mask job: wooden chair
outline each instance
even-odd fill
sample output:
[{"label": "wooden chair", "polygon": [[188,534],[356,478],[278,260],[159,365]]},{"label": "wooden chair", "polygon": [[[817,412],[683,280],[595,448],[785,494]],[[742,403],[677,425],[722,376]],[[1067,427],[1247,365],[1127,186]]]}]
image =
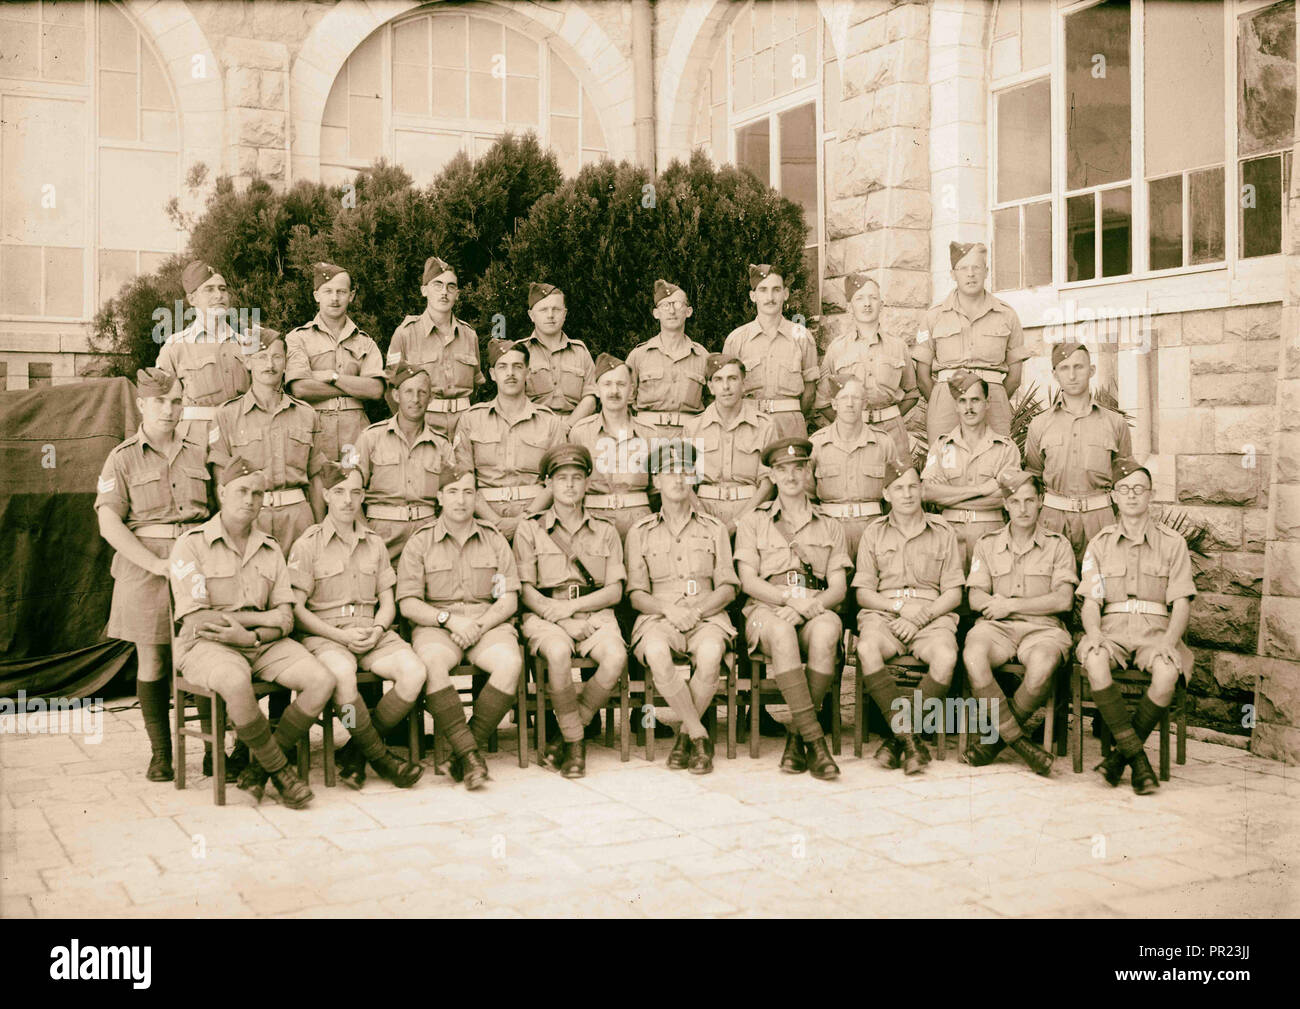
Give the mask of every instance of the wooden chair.
[{"label": "wooden chair", "polygon": [[[746,658],[745,663],[749,675],[736,685],[749,691],[749,714],[750,718],[749,749],[751,758],[759,757],[760,739],[759,721],[763,704],[774,698],[776,703],[783,704],[784,700],[779,687],[774,679],[764,674],[771,660],[760,653],[750,655],[742,635],[740,645]],[[842,668],[837,670],[818,715],[819,719],[829,704],[833,755],[841,754],[842,741],[841,700],[840,696]],[[806,665],[801,668],[806,672]]]},{"label": "wooden chair", "polygon": [[[1159,768],[1160,781],[1168,781],[1170,777],[1170,711],[1174,712],[1177,729],[1176,760],[1181,765],[1186,763],[1187,708],[1184,676],[1180,675],[1176,685],[1173,703],[1164,713],[1160,721]],[[1083,741],[1082,722],[1086,703],[1092,699],[1090,684],[1081,664],[1073,663],[1071,675],[1072,687],[1071,691],[1073,716],[1070,730],[1073,754],[1073,768],[1075,773],[1083,773]],[[1127,702],[1140,698],[1150,684],[1150,674],[1134,669],[1112,670],[1112,678]],[[1103,756],[1109,753],[1111,742],[1110,733],[1093,704],[1087,704],[1086,711],[1099,725]]]},{"label": "wooden chair", "polygon": [[[720,704],[726,704],[727,720],[727,739],[726,754],[729,759],[735,759],[737,750],[738,675],[735,652],[729,651],[724,655],[720,678],[711,704],[703,719],[712,739],[716,744],[717,726],[717,710]],[[653,676],[634,659],[630,659],[630,664],[636,666],[642,674],[646,703],[653,708],[659,704],[661,699],[653,683]],[[655,732],[639,724],[638,733],[644,736],[646,759],[653,763],[655,759]],[[689,662],[675,664],[687,679],[693,673]]]},{"label": "wooden chair", "polygon": [[[526,659],[525,673],[521,679],[521,687],[524,692],[520,702],[526,706],[531,693],[534,724],[535,758],[538,765],[543,764],[548,732],[546,721],[548,681],[548,664],[544,656],[529,654]],[[626,763],[630,758],[631,686],[629,672],[625,669],[616,688],[606,705],[605,744],[608,748],[613,749],[613,713],[616,703],[620,714],[620,760]],[[585,678],[582,674],[594,672],[598,664],[590,657],[572,656],[571,673],[576,673],[575,684],[580,685]]]}]

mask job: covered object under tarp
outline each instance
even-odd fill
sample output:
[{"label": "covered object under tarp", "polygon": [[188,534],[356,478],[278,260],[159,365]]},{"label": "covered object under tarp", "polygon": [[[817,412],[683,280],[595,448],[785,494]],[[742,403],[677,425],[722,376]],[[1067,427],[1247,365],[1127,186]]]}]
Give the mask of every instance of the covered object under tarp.
[{"label": "covered object under tarp", "polygon": [[109,452],[140,425],[134,386],[123,377],[19,391],[0,392],[0,697],[16,697],[21,689],[28,696],[87,697],[100,691],[135,658],[133,645],[104,637],[113,587],[110,566],[114,550],[100,537],[94,505],[98,475]]}]

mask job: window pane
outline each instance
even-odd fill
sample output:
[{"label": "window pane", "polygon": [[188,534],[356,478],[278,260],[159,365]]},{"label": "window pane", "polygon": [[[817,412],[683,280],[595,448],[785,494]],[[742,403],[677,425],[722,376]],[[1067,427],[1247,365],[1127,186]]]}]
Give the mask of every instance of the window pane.
[{"label": "window pane", "polygon": [[470,110],[470,118],[499,120],[503,118],[502,102],[503,98],[503,81],[487,73],[471,72],[469,76]]},{"label": "window pane", "polygon": [[142,50],[141,55],[142,78],[141,82],[142,94],[142,106],[146,108],[171,110],[174,106],[166,78],[158,62],[152,53],[147,48]]},{"label": "window pane", "polygon": [[1223,162],[1224,154],[1224,37],[1222,4],[1216,0],[1148,0],[1144,8],[1145,78],[1145,131],[1146,173],[1150,177]]},{"label": "window pane", "polygon": [[1013,290],[1020,288],[1020,252],[1019,227],[1020,209],[1016,207],[993,211],[994,234],[993,239],[993,287],[994,291]]},{"label": "window pane", "polygon": [[136,199],[100,199],[98,208],[100,240],[105,246],[122,249],[163,249],[173,247],[176,240],[175,228],[165,214],[164,203],[178,191],[177,154],[105,148],[101,150],[99,164],[99,192],[106,194],[132,192],[140,194]]},{"label": "window pane", "polygon": [[506,28],[505,33],[506,40],[507,72],[512,75],[532,76],[536,77],[539,73],[539,48],[536,42],[519,33]]},{"label": "window pane", "polygon": [[[12,21],[5,20],[0,22],[0,75],[5,77],[32,78],[38,76],[37,60],[38,56],[38,26],[34,24],[19,24]],[[0,12],[13,17],[12,9],[0,8]]]},{"label": "window pane", "polygon": [[160,253],[140,252],[140,273],[145,274],[156,272],[163,264],[170,254],[165,253]]},{"label": "window pane", "polygon": [[752,60],[747,58],[735,62],[733,66],[732,80],[734,108],[737,111],[741,111],[753,105],[752,66]]},{"label": "window pane", "polygon": [[606,145],[598,116],[594,105],[591,101],[590,96],[584,88],[583,93],[583,102],[582,143],[583,147],[595,149],[603,149]]},{"label": "window pane", "polygon": [[754,0],[752,7],[753,41],[753,49],[756,54],[772,44],[771,32],[771,0]]},{"label": "window pane", "polygon": [[727,160],[727,113],[725,104],[714,105],[711,111],[711,124],[709,141],[712,149],[712,156],[715,163],[721,163]]},{"label": "window pane", "polygon": [[1191,215],[1191,263],[1196,264],[1221,261],[1225,259],[1225,246],[1224,174],[1222,167],[1191,173],[1189,184],[1189,200]]},{"label": "window pane", "polygon": [[772,10],[772,41],[776,43],[794,37],[796,30],[796,10],[797,4],[788,0],[776,0],[771,4]]},{"label": "window pane", "polygon": [[1281,204],[1282,196],[1280,155],[1243,162],[1241,166],[1241,257],[1246,258],[1276,254],[1281,251]]},{"label": "window pane", "polygon": [[46,248],[44,252],[45,260],[45,306],[44,315],[55,316],[81,317],[84,313],[83,284],[83,250],[79,248]]},{"label": "window pane", "polygon": [[[79,245],[87,239],[85,146],[87,110],[83,103],[42,98],[7,95],[0,98],[0,177],[5,183],[0,189],[0,218],[3,222],[3,239],[34,245]],[[53,206],[41,206],[52,199]]]},{"label": "window pane", "polygon": [[427,65],[429,56],[428,49],[428,18],[420,18],[395,26],[393,36],[393,57],[395,62],[419,65]]},{"label": "window pane", "polygon": [[395,111],[403,114],[428,115],[430,107],[428,73],[427,67],[408,63],[393,63],[393,106]]},{"label": "window pane", "polygon": [[1149,244],[1150,270],[1160,270],[1183,266],[1182,187],[1182,175],[1175,175],[1148,183],[1149,220],[1150,239]]},{"label": "window pane", "polygon": [[126,282],[136,276],[136,253],[132,251],[108,250],[99,251],[98,272],[99,298],[101,304],[117,294]]},{"label": "window pane", "polygon": [[1289,1],[1245,16],[1239,20],[1238,47],[1237,113],[1239,154],[1244,155],[1292,146],[1296,103],[1295,3]]},{"label": "window pane", "polygon": [[178,145],[177,118],[173,111],[155,111],[151,110],[142,112],[142,140],[146,143],[176,149]]},{"label": "window pane", "polygon": [[1104,277],[1123,275],[1131,272],[1131,190],[1128,186],[1114,189],[1101,192],[1103,237],[1102,244],[1102,268]]},{"label": "window pane", "polygon": [[734,58],[739,58],[753,53],[752,18],[751,10],[747,7],[738,15],[733,23],[732,32],[732,50]]},{"label": "window pane", "polygon": [[394,131],[396,161],[408,171],[417,185],[427,185],[463,147],[463,137],[457,133],[429,133],[401,130]]},{"label": "window pane", "polygon": [[532,126],[538,125],[538,82],[536,78],[518,78],[514,76],[507,78],[506,88],[507,96],[507,122]]},{"label": "window pane", "polygon": [[52,364],[48,362],[37,362],[33,361],[28,364],[28,389],[52,386]]},{"label": "window pane", "polygon": [[996,6],[996,13],[993,37],[997,39],[1019,32],[1020,0],[1000,0]]},{"label": "window pane", "polygon": [[47,25],[43,27],[42,76],[48,80],[81,83],[85,82],[85,38],[83,28]]},{"label": "window pane", "polygon": [[823,113],[824,129],[828,132],[834,132],[838,127],[838,114],[841,97],[841,87],[838,60],[832,60],[825,63],[824,74]]},{"label": "window pane", "polygon": [[1023,266],[1024,272],[1023,285],[1027,288],[1052,284],[1052,211],[1050,201],[1024,205],[1024,245]]},{"label": "window pane", "polygon": [[347,127],[347,70],[346,63],[333,83],[322,116],[322,125],[327,126]]},{"label": "window pane", "polygon": [[41,248],[6,245],[0,248],[0,311],[21,315],[41,315]]},{"label": "window pane", "polygon": [[382,59],[381,32],[376,32],[369,37],[352,53],[347,62],[350,94],[377,97],[381,94]]},{"label": "window pane", "polygon": [[450,68],[464,68],[466,59],[467,37],[467,18],[460,16],[437,16],[432,19],[433,27],[433,61],[435,66]]},{"label": "window pane", "polygon": [[578,167],[579,135],[579,126],[577,118],[551,116],[550,145],[555,151],[559,159],[562,171],[567,175],[575,175]]},{"label": "window pane", "polygon": [[1050,192],[1051,186],[1051,143],[1050,80],[1044,79],[1025,86],[997,93],[997,202],[1007,202]]},{"label": "window pane", "polygon": [[1095,198],[1093,194],[1086,194],[1067,198],[1067,281],[1092,280],[1095,276]]},{"label": "window pane", "polygon": [[99,137],[104,138],[134,140],[138,139],[137,112],[136,75],[106,70],[100,72],[99,118]]},{"label": "window pane", "polygon": [[1028,70],[1046,65],[1050,62],[1051,52],[1051,21],[1053,14],[1052,5],[1038,0],[1032,0],[1021,4],[1020,54],[1022,70]]},{"label": "window pane", "polygon": [[777,43],[774,51],[773,76],[774,95],[786,94],[798,86],[802,86],[807,80],[807,69],[804,70],[804,78],[796,81],[793,76],[794,68],[794,43],[793,38]]},{"label": "window pane", "polygon": [[137,33],[125,15],[114,4],[97,4],[99,22],[97,58],[101,69],[136,72],[136,57]]},{"label": "window pane", "polygon": [[551,113],[577,116],[579,108],[579,90],[576,78],[556,53],[552,50],[550,64]]},{"label": "window pane", "polygon": [[347,146],[348,140],[346,128],[340,127],[322,126],[321,135],[321,157],[324,162],[339,162],[348,160]]},{"label": "window pane", "polygon": [[1065,26],[1067,139],[1067,187],[1072,190],[1127,179],[1130,173],[1129,3],[1110,0],[1067,17]]},{"label": "window pane", "polygon": [[782,113],[780,119],[780,174],[782,194],[802,207],[810,241],[820,241],[817,189],[817,140],[814,105],[808,104]]},{"label": "window pane", "polygon": [[365,97],[353,95],[350,99],[349,130],[349,148],[351,157],[369,160],[376,157],[382,153],[382,136],[383,112],[381,99],[374,97]]},{"label": "window pane", "polygon": [[467,76],[464,71],[435,69],[433,87],[434,115],[460,118],[466,115]]},{"label": "window pane", "polygon": [[500,24],[475,17],[470,17],[469,34],[470,69],[490,72],[493,68],[493,58],[499,55],[504,55],[502,28]]},{"label": "window pane", "polygon": [[736,162],[738,166],[750,170],[762,184],[770,184],[770,155],[769,151],[770,135],[769,122],[766,118],[736,131]]},{"label": "window pane", "polygon": [[772,50],[768,49],[761,52],[756,55],[753,62],[753,101],[758,102],[763,102],[773,97],[775,78],[773,65],[774,59]]},{"label": "window pane", "polygon": [[803,71],[805,76],[797,81],[797,87],[816,80],[818,75],[817,34],[815,30],[810,30],[802,33],[796,39],[796,52],[804,57]]}]

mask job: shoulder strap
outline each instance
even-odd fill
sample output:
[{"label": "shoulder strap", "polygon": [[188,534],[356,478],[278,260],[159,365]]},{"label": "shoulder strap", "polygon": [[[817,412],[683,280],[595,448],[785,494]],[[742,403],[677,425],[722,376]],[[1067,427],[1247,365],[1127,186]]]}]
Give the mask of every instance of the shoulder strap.
[{"label": "shoulder strap", "polygon": [[596,587],[596,582],[574,549],[570,538],[558,521],[549,531],[545,531],[549,539],[558,546],[569,562],[578,572],[583,582],[589,587]]}]

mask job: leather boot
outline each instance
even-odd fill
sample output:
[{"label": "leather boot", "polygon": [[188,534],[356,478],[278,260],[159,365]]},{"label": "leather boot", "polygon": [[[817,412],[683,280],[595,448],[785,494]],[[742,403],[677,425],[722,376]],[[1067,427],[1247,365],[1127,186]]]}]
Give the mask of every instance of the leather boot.
[{"label": "leather boot", "polygon": [[483,786],[489,779],[488,767],[482,755],[476,748],[453,756],[449,768],[450,774],[455,781],[464,783],[467,790],[475,790]]},{"label": "leather boot", "polygon": [[561,768],[561,772],[565,778],[574,779],[584,777],[586,764],[586,739],[566,743],[563,763]]},{"label": "leather boot", "polygon": [[1128,765],[1123,755],[1117,747],[1112,746],[1109,752],[1093,770],[1100,771],[1105,781],[1112,787],[1117,787],[1122,780],[1125,770]]},{"label": "leather boot", "polygon": [[692,744],[691,738],[684,730],[679,732],[667,759],[667,767],[674,770],[687,768],[691,762]]},{"label": "leather boot", "polygon": [[346,744],[335,751],[335,761],[340,781],[348,787],[359,790],[363,787],[366,777],[364,756],[351,738]]},{"label": "leather boot", "polygon": [[565,743],[562,737],[557,734],[548,741],[542,753],[540,763],[552,770],[560,771],[563,761]]},{"label": "leather boot", "polygon": [[417,763],[398,760],[389,752],[379,757],[371,759],[369,763],[380,776],[398,788],[409,788],[419,781],[423,773],[424,767]]},{"label": "leather boot", "polygon": [[1050,776],[1053,760],[1052,755],[1036,744],[1026,736],[1023,735],[1009,744],[1013,750],[1017,753],[1036,774],[1043,776]]},{"label": "leather boot", "polygon": [[791,729],[787,731],[785,748],[779,764],[780,770],[786,773],[803,773],[807,768],[804,743],[798,733]]},{"label": "leather boot", "polygon": [[146,774],[147,780],[154,782],[164,782],[174,780],[174,770],[170,754],[155,752],[151,757]]},{"label": "leather boot", "polygon": [[266,784],[269,778],[269,774],[259,761],[254,760],[240,772],[235,782],[238,788],[249,793],[253,798],[255,804],[259,804],[263,798]]},{"label": "leather boot", "polygon": [[965,756],[966,762],[972,766],[986,766],[995,760],[1003,745],[1000,740],[990,743],[985,743],[977,737],[972,735],[968,740]]},{"label": "leather boot", "polygon": [[887,736],[874,754],[875,759],[879,764],[887,769],[898,769],[902,764],[901,756],[903,751],[903,744],[898,736]]},{"label": "leather boot", "polygon": [[[245,747],[241,752],[242,743],[226,758],[225,767],[225,779],[227,784],[236,784],[241,774],[248,766],[247,751]],[[205,753],[202,764],[202,774],[206,777],[211,777],[214,769],[214,760],[212,752],[205,748]]]},{"label": "leather boot", "polygon": [[710,737],[706,736],[698,740],[693,740],[690,749],[688,771],[693,774],[709,774],[713,769],[714,744]]},{"label": "leather boot", "polygon": [[314,797],[313,793],[305,782],[300,779],[292,766],[286,764],[283,768],[270,774],[270,779],[279,793],[282,803],[287,807],[293,809],[301,809],[306,807]]},{"label": "leather boot", "polygon": [[917,773],[925,767],[932,759],[925,743],[911,733],[905,733],[900,738],[904,774],[909,775]]},{"label": "leather boot", "polygon": [[1144,751],[1141,751],[1129,761],[1132,771],[1132,784],[1134,792],[1139,795],[1146,795],[1154,793],[1159,787],[1159,780]]},{"label": "leather boot", "polygon": [[825,737],[821,737],[810,742],[806,742],[804,746],[807,766],[812,777],[818,780],[833,780],[839,777],[840,770],[834,761]]}]

